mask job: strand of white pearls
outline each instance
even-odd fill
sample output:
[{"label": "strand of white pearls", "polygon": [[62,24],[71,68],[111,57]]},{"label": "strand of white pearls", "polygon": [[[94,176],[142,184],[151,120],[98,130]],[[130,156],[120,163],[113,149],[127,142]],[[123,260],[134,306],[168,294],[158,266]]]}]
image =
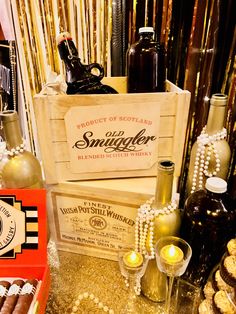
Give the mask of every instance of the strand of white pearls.
[{"label": "strand of white pearls", "polygon": [[71,314],[74,314],[78,312],[79,306],[83,299],[88,299],[94,302],[97,307],[105,312],[109,314],[114,314],[114,310],[103,304],[99,299],[100,298],[95,297],[94,294],[86,292],[83,292],[85,293],[80,294],[75,302],[75,305],[73,306]]},{"label": "strand of white pearls", "polygon": [[[191,193],[195,192],[197,188],[202,190],[203,186],[203,177],[204,175],[208,177],[216,176],[220,169],[220,160],[218,152],[215,146],[216,142],[226,138],[227,132],[225,128],[224,128],[219,132],[210,136],[206,132],[206,125],[197,139],[197,148],[194,166]],[[209,166],[212,154],[214,154],[216,164],[215,169],[212,173],[208,171]]]},{"label": "strand of white pearls", "polygon": [[25,150],[26,144],[25,146],[25,142],[23,139],[23,143],[17,146],[16,147],[9,150],[6,150],[7,155],[10,155],[8,156],[13,157],[20,154],[21,152],[22,154]]},{"label": "strand of white pearls", "polygon": [[[176,201],[173,201],[168,205],[160,209],[152,209],[152,205],[154,198],[149,199],[146,203],[142,204],[138,210],[138,214],[136,218],[135,231],[135,251],[139,252],[145,255],[146,258],[151,259],[155,259],[155,252],[153,240],[154,240],[154,220],[157,216],[162,215],[167,215],[172,213],[177,207]],[[150,252],[147,251],[147,238],[149,232],[149,242],[148,244]]]},{"label": "strand of white pearls", "polygon": [[[140,277],[137,276],[134,288],[134,290],[136,294],[136,295],[140,295],[141,291],[141,286]],[[129,286],[129,281],[128,277],[125,277],[125,284],[128,289]]]}]

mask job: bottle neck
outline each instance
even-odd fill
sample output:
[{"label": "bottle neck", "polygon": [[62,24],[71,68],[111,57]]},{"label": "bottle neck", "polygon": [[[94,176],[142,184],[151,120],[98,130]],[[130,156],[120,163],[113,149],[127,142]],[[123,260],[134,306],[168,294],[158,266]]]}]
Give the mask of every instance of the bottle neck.
[{"label": "bottle neck", "polygon": [[58,44],[58,50],[61,58],[64,62],[66,66],[67,67],[71,69],[83,67],[79,57],[78,54],[77,48],[75,47],[74,43],[71,39],[67,39],[62,41]]},{"label": "bottle neck", "polygon": [[226,108],[226,104],[224,103],[221,104],[223,105],[211,105],[210,108],[207,122],[206,129],[206,133],[210,135],[211,135],[220,131],[221,131],[224,126],[225,116]]},{"label": "bottle neck", "polygon": [[141,33],[140,36],[140,40],[148,40],[152,41],[153,39],[153,33]]},{"label": "bottle neck", "polygon": [[173,170],[161,169],[160,168],[158,169],[157,180],[156,188],[155,199],[153,205],[153,207],[157,207],[158,208],[163,206],[171,202],[172,196],[173,175]]},{"label": "bottle neck", "polygon": [[4,133],[6,144],[8,150],[16,147],[22,144],[23,142],[21,130],[19,120],[17,113],[13,112],[9,112],[9,114],[2,114],[2,120]]},{"label": "bottle neck", "polygon": [[207,196],[212,199],[214,199],[221,200],[224,193],[215,193],[206,189]]},{"label": "bottle neck", "polygon": [[67,39],[62,41],[58,44],[58,50],[61,58],[64,62],[66,69],[66,82],[68,83],[72,83],[76,81],[80,80],[87,76],[87,74],[86,67],[82,64],[78,55],[78,52],[75,46],[73,41],[71,39]]}]

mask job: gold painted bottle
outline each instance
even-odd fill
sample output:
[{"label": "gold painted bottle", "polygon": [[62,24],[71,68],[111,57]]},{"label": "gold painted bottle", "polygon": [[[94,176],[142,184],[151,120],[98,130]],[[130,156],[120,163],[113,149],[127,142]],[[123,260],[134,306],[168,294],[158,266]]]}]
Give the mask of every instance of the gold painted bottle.
[{"label": "gold painted bottle", "polygon": [[[168,160],[158,162],[157,182],[156,187],[155,199],[151,207],[155,210],[164,208],[166,206],[170,205],[172,197],[173,176],[174,172],[174,163]],[[166,294],[166,275],[158,270],[155,259],[149,260],[147,268],[141,282],[141,286],[142,292],[146,297],[155,302],[161,302],[165,300]],[[167,214],[159,214],[154,220],[154,237],[153,242],[154,246],[159,238],[163,236],[177,235],[179,231],[180,225],[180,213],[178,209],[177,209],[172,212]],[[149,250],[148,244],[149,242],[149,235],[148,233],[147,242],[147,249]]]},{"label": "gold painted bottle", "polygon": [[42,170],[39,162],[34,155],[30,152],[23,149],[20,150],[21,144],[23,147],[23,141],[20,127],[18,113],[12,110],[7,111],[0,112],[0,117],[2,122],[4,134],[6,145],[8,151],[17,151],[17,154],[10,155],[8,156],[9,160],[5,164],[2,169],[2,188],[6,188],[33,189],[43,188]]},{"label": "gold painted bottle", "polygon": [[[224,124],[226,115],[227,95],[221,94],[213,94],[210,101],[210,106],[206,128],[206,133],[210,136],[222,131]],[[229,145],[225,138],[214,142],[214,146],[217,151],[220,161],[220,169],[216,175],[222,179],[226,180],[227,178],[229,167],[230,158],[231,154]],[[193,145],[191,152],[190,158],[189,171],[187,181],[186,198],[190,195],[192,187],[193,181],[193,177],[196,160],[196,156],[198,147],[198,142],[196,141]],[[210,159],[208,169],[209,173],[213,173],[216,168],[216,159],[214,156]],[[206,182],[207,176],[203,174],[202,187],[204,188]],[[205,152],[205,156],[206,158],[209,151],[209,146],[207,146]],[[197,181],[196,191],[201,188],[197,188],[199,177]]]}]

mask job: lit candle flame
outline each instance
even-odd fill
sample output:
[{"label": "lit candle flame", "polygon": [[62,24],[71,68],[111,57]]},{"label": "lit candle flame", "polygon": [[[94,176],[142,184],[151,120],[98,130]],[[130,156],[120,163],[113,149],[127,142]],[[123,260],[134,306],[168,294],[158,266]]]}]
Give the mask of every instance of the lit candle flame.
[{"label": "lit candle flame", "polygon": [[132,251],[128,251],[130,252],[125,253],[123,257],[124,264],[129,267],[135,268],[141,266],[143,263],[143,256],[138,252]]},{"label": "lit candle flame", "polygon": [[184,257],[183,251],[178,247],[172,244],[171,245],[167,245],[162,248],[160,254],[160,256],[164,259],[166,263],[174,265],[172,264],[174,264],[178,263],[182,261]]},{"label": "lit candle flame", "polygon": [[174,256],[176,253],[176,251],[174,245],[171,245],[169,249],[169,254],[170,256]]}]

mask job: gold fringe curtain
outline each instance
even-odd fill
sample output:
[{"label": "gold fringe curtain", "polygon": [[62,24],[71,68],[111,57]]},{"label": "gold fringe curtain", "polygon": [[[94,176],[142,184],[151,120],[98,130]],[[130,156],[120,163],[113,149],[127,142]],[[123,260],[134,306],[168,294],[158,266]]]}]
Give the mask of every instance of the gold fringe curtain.
[{"label": "gold fringe curtain", "polygon": [[26,63],[32,95],[40,92],[44,83],[46,84],[48,68],[57,73],[63,73],[63,66],[58,53],[56,39],[60,32],[65,31],[70,32],[77,47],[82,62],[86,64],[94,62],[100,63],[104,66],[106,75],[110,76],[111,70],[111,58],[110,53],[112,10],[111,8],[112,0],[18,0],[11,0],[11,4],[17,8],[17,16],[13,16],[19,20],[21,38],[16,39],[22,40],[25,53]]},{"label": "gold fringe curtain", "polygon": [[229,95],[227,126],[231,148],[235,152],[235,146],[232,135],[235,129],[235,66],[234,68],[236,33],[235,29],[236,11],[236,0],[230,0],[104,0],[10,0],[14,10],[14,19],[18,21],[19,26],[17,39],[19,47],[23,43],[20,55],[24,54],[25,61],[22,66],[23,80],[29,79],[25,89],[26,98],[38,93],[47,79],[48,66],[54,72],[63,74],[63,66],[57,50],[56,37],[62,31],[69,31],[73,38],[78,49],[81,60],[85,64],[97,62],[104,66],[106,75],[120,76],[125,74],[126,61],[125,56],[128,46],[138,39],[138,27],[149,26],[154,27],[157,40],[164,44],[167,52],[167,78],[178,86],[191,91],[191,100],[186,144],[183,162],[182,180],[178,190],[184,191],[185,180],[187,173],[189,155],[192,144],[206,122],[209,105],[209,99],[212,94],[222,91]]}]

